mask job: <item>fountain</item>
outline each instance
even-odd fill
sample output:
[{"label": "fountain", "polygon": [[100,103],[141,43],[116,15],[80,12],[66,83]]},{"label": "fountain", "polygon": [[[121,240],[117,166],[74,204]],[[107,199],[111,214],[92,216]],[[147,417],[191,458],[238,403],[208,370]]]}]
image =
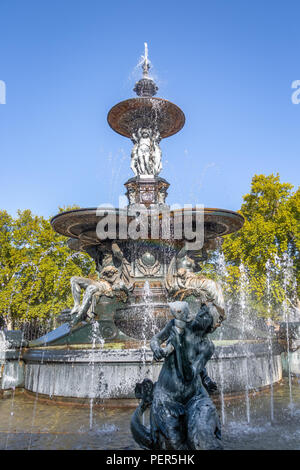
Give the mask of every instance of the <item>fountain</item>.
[{"label": "fountain", "polygon": [[[42,399],[77,401],[90,406],[90,425],[93,426],[93,405],[122,406],[136,404],[135,396],[141,397],[152,391],[150,383],[157,382],[161,370],[168,368],[166,356],[176,355],[176,345],[167,344],[168,354],[158,354],[153,341],[173,318],[171,306],[178,301],[196,319],[204,304],[209,306],[212,322],[207,330],[203,330],[201,338],[214,331],[215,350],[209,353],[199,370],[204,388],[203,400],[209,406],[213,406],[206,391],[212,393],[218,384],[223,400],[225,395],[236,393],[246,393],[247,421],[250,422],[249,393],[280,381],[282,377],[281,354],[284,348],[280,342],[271,340],[267,330],[249,337],[246,342],[233,333],[238,322],[245,333],[245,299],[242,293],[240,318],[228,324],[226,329],[224,300],[220,285],[197,272],[198,263],[205,259],[207,250],[216,250],[218,240],[242,228],[244,220],[240,214],[230,210],[198,206],[180,209],[170,207],[166,201],[169,183],[159,176],[162,166],[162,153],[159,145],[160,141],[180,131],[185,123],[185,116],[179,107],[167,100],[154,97],[159,89],[149,74],[150,65],[146,45],[143,63],[143,76],[135,85],[134,90],[137,96],[118,103],[108,113],[107,122],[115,132],[132,140],[131,166],[134,176],[124,183],[129,204],[124,208],[101,207],[78,209],[60,213],[51,220],[53,230],[67,237],[70,250],[76,253],[85,251],[94,259],[99,276],[98,280],[76,277],[70,279],[74,302],[73,308],[64,310],[58,318],[61,326],[41,337],[27,343],[19,331],[2,331],[0,337],[1,391],[22,388]],[[145,409],[136,411],[138,420],[150,403],[146,399]],[[222,421],[225,422],[224,402],[222,402]],[[203,369],[209,356],[208,370]],[[198,422],[193,414],[192,423]],[[167,444],[157,443],[158,448]],[[185,328],[179,320],[179,328]],[[150,339],[154,358],[149,343]]]}]

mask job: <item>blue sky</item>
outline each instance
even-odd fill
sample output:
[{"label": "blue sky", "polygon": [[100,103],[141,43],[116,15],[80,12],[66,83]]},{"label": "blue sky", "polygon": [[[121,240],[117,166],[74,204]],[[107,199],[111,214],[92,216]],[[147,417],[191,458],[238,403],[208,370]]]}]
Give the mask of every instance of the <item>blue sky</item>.
[{"label": "blue sky", "polygon": [[58,212],[57,207],[77,204],[82,207],[92,207],[105,202],[117,204],[119,195],[124,193],[123,184],[132,174],[130,167],[131,141],[111,131],[106,120],[107,112],[117,102],[134,96],[132,89],[140,74],[135,67],[143,51],[144,41],[148,42],[153,71],[159,87],[158,95],[180,105],[186,116],[186,124],[181,132],[161,142],[164,168],[161,175],[171,183],[168,203],[202,203],[206,206],[238,210],[244,194],[249,191],[251,179],[254,174],[278,172],[283,181],[299,186],[300,120],[300,106],[292,103],[292,82],[300,78],[300,38],[299,31],[300,3],[295,1],[244,0],[176,1],[165,0],[148,2],[116,0],[112,2],[97,0],[0,0],[0,80],[5,81],[7,89],[6,105],[0,104],[0,153],[1,165],[0,208],[14,215],[17,209],[30,208],[34,213],[48,217]]}]

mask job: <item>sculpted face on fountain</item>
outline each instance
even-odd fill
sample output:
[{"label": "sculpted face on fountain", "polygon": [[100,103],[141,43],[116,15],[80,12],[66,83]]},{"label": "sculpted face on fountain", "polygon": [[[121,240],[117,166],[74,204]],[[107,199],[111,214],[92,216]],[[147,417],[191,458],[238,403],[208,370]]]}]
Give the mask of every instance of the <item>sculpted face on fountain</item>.
[{"label": "sculpted face on fountain", "polygon": [[118,269],[113,266],[108,266],[104,268],[103,269],[100,274],[100,277],[102,277],[107,280],[111,283],[115,282],[115,281],[120,274]]},{"label": "sculpted face on fountain", "polygon": [[142,129],[141,132],[141,137],[145,139],[148,138],[150,138],[151,133],[150,129],[149,129],[145,128],[147,129]]},{"label": "sculpted face on fountain", "polygon": [[176,302],[171,302],[168,304],[170,308],[172,316],[176,319],[181,321],[184,322],[189,322],[193,320],[195,318],[196,314],[192,312],[189,308],[188,303],[186,302],[174,301]]}]

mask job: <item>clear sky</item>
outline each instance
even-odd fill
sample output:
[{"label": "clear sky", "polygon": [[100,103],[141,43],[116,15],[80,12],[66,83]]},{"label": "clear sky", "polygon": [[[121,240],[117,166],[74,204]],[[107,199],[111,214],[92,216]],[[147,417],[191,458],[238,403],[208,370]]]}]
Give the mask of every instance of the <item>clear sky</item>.
[{"label": "clear sky", "polygon": [[168,203],[202,203],[206,206],[238,210],[244,194],[249,191],[251,179],[254,174],[278,172],[283,181],[299,186],[300,122],[300,106],[292,103],[292,82],[300,78],[300,1],[252,0],[185,0],[152,0],[148,2],[132,0],[0,0],[0,79],[6,83],[6,104],[0,104],[0,207],[15,215],[17,209],[30,208],[34,213],[48,217],[58,212],[58,206],[77,204],[82,207],[92,207],[105,202],[117,204],[119,195],[124,193],[123,183],[133,175],[130,169],[131,141],[111,131],[106,120],[107,112],[117,102],[134,96],[132,89],[139,76],[136,66],[147,42],[155,76],[159,89],[158,95],[180,105],[186,116],[186,124],[181,132],[161,142],[164,168],[161,175],[171,183]]}]

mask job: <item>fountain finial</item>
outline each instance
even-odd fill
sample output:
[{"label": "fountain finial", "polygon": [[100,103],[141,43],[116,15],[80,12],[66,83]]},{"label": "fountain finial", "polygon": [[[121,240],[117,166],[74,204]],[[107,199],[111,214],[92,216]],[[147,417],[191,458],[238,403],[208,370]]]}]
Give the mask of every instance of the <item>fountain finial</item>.
[{"label": "fountain finial", "polygon": [[144,46],[144,53],[142,66],[143,72],[143,78],[142,78],[136,83],[134,88],[133,91],[135,91],[138,96],[143,97],[150,97],[154,96],[157,92],[158,88],[153,79],[149,77],[149,70],[151,66],[148,57],[148,45],[145,41]]}]

